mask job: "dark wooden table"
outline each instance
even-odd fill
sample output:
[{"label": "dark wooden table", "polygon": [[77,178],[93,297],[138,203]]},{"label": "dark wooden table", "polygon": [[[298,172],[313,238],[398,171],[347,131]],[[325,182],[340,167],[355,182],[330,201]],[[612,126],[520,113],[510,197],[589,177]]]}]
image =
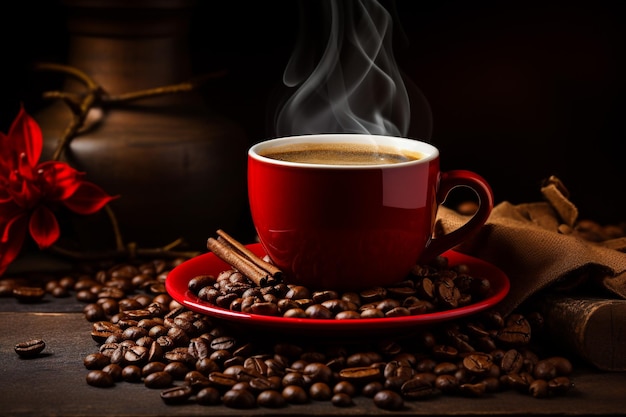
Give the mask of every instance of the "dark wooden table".
[{"label": "dark wooden table", "polygon": [[[98,344],[90,337],[91,325],[82,314],[83,305],[71,297],[57,299],[47,296],[42,303],[24,304],[12,298],[0,298],[0,415],[7,416],[183,416],[208,415],[217,416],[248,415],[333,415],[344,416],[394,414],[398,415],[513,416],[544,415],[575,416],[626,415],[626,372],[599,372],[577,362],[572,377],[575,387],[564,396],[539,399],[511,390],[478,398],[469,398],[458,396],[440,396],[430,400],[407,402],[403,411],[385,411],[375,407],[371,399],[361,397],[355,398],[355,406],[344,408],[334,406],[329,402],[311,402],[306,405],[292,405],[279,409],[258,408],[243,410],[217,406],[204,406],[192,403],[178,406],[166,405],[160,398],[160,390],[146,388],[142,383],[118,382],[113,388],[95,388],[84,382],[87,371],[83,363],[84,356],[97,351]],[[22,360],[14,351],[15,344],[34,338],[43,338],[48,346],[38,358]]]}]

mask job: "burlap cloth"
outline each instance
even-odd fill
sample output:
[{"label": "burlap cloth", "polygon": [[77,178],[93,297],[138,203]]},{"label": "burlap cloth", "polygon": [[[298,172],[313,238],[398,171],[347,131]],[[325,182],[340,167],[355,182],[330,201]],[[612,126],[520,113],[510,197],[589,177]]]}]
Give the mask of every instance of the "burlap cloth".
[{"label": "burlap cloth", "polygon": [[[484,260],[499,268],[508,276],[511,285],[509,293],[496,309],[505,315],[510,313],[531,296],[540,295],[542,291],[573,291],[582,286],[595,285],[612,297],[626,299],[626,238],[621,237],[601,242],[587,240],[577,231],[578,211],[569,200],[568,192],[557,178],[551,176],[540,189],[545,201],[514,205],[505,201],[495,206],[486,223],[475,236],[458,246],[455,250]],[[468,216],[443,206],[439,211],[437,223],[438,233],[444,233],[457,228],[468,220]]]}]

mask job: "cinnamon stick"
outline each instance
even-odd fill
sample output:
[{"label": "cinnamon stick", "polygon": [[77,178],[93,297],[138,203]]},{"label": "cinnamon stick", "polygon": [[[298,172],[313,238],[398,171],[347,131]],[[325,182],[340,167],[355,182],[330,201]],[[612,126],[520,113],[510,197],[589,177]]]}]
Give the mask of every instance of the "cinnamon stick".
[{"label": "cinnamon stick", "polygon": [[223,239],[229,244],[260,268],[270,273],[271,277],[277,278],[281,276],[282,272],[279,268],[272,264],[257,256],[244,245],[242,244],[222,230],[220,228],[217,232],[218,236],[218,240]]},{"label": "cinnamon stick", "polygon": [[265,261],[257,256],[224,232],[218,231],[219,237],[216,239],[211,237],[207,241],[207,248],[215,254],[219,258],[233,267],[259,286],[264,286],[273,284],[279,281],[282,277],[282,272],[275,266],[270,263]]}]

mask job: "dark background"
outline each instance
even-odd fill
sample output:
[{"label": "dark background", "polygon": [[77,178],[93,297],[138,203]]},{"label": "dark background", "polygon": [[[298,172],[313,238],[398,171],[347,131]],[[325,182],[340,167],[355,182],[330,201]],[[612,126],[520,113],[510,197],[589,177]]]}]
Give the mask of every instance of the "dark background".
[{"label": "dark background", "polygon": [[[464,168],[478,172],[492,184],[497,202],[509,201],[515,204],[541,200],[539,190],[542,180],[554,174],[563,180],[582,215],[608,224],[625,220],[626,173],[624,148],[625,134],[625,16],[618,2],[600,1],[475,3],[462,1],[423,1],[398,0],[386,5],[395,6],[396,54],[398,65],[423,93],[431,106],[433,125],[431,141],[442,150],[442,169]],[[224,67],[229,75],[211,89],[209,97],[224,114],[244,127],[251,143],[272,135],[267,116],[276,104],[272,101],[295,41],[301,4],[297,1],[275,0],[267,1],[200,1],[192,18],[191,42],[194,71],[199,74]],[[0,83],[0,130],[6,133],[22,102],[30,112],[41,106],[40,93],[46,89],[29,70],[30,63],[43,60],[64,62],[66,39],[63,7],[57,2],[39,0],[1,3],[0,54],[3,70]],[[307,7],[315,7],[315,2],[306,2]]]}]

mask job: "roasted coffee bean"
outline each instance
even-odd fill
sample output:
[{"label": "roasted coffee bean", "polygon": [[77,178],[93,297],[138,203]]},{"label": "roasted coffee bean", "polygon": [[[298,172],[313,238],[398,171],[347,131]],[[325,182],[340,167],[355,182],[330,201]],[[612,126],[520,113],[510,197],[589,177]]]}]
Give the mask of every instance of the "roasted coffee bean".
[{"label": "roasted coffee bean", "polygon": [[24,286],[18,286],[12,289],[13,296],[20,302],[25,303],[33,303],[41,301],[44,297],[45,293],[44,289],[40,287]]},{"label": "roasted coffee bean", "polygon": [[192,388],[194,392],[198,392],[200,389],[211,386],[211,382],[205,375],[200,372],[196,370],[191,370],[185,374],[184,379],[184,383]]},{"label": "roasted coffee bean", "polygon": [[210,342],[210,347],[215,351],[224,350],[228,351],[234,348],[237,342],[235,338],[228,336],[221,336],[217,337]]},{"label": "roasted coffee bean", "polygon": [[109,374],[110,374],[114,381],[115,382],[123,381],[122,380],[122,367],[116,364],[108,364],[103,367],[102,370],[103,371]]},{"label": "roasted coffee bean", "polygon": [[22,358],[32,358],[36,357],[45,349],[46,345],[45,341],[41,339],[33,339],[28,341],[19,343],[14,346],[15,352]]},{"label": "roasted coffee bean", "polygon": [[400,388],[400,392],[403,397],[407,399],[414,400],[418,400],[422,399],[431,398],[436,395],[437,392],[434,387],[432,382],[425,380],[422,378],[413,378],[403,383]]},{"label": "roasted coffee bean", "polygon": [[559,395],[562,395],[568,392],[574,386],[569,377],[565,376],[558,376],[548,381],[548,387],[551,393]]},{"label": "roasted coffee bean", "polygon": [[[346,310],[348,311],[341,311],[335,315],[335,319],[338,320],[354,320],[364,318],[358,311],[350,310]],[[384,316],[384,314],[381,310],[381,316],[377,318],[379,318]]]},{"label": "roasted coffee bean", "polygon": [[484,395],[487,390],[487,384],[483,381],[475,383],[464,383],[459,386],[459,392],[465,395],[475,397],[479,397]]},{"label": "roasted coffee bean", "polygon": [[327,308],[319,304],[313,304],[306,308],[305,311],[306,316],[312,319],[330,319],[334,316],[332,312]]},{"label": "roasted coffee bean", "polygon": [[279,315],[279,309],[277,304],[272,302],[257,302],[252,304],[249,310],[251,314],[255,314],[271,316],[275,316]]},{"label": "roasted coffee bean", "polygon": [[340,392],[334,394],[331,399],[331,402],[334,406],[339,407],[349,407],[354,405],[354,402],[351,396],[346,393]]},{"label": "roasted coffee bean", "polygon": [[201,389],[197,393],[195,397],[198,404],[203,405],[217,405],[221,403],[221,394],[219,390],[213,387],[206,387]]},{"label": "roasted coffee bean", "polygon": [[308,392],[311,399],[319,401],[327,401],[332,398],[333,392],[328,384],[323,382],[314,382],[309,388]]},{"label": "roasted coffee bean", "polygon": [[195,338],[191,339],[188,348],[188,352],[191,356],[197,360],[209,357],[210,353],[214,350],[211,348],[210,341],[204,338],[200,337]]},{"label": "roasted coffee bean", "polygon": [[183,362],[175,362],[177,361],[168,363],[165,367],[163,371],[170,373],[175,380],[183,380],[188,372],[192,369]]},{"label": "roasted coffee bean", "polygon": [[236,390],[230,389],[224,393],[222,397],[222,401],[224,405],[231,408],[242,409],[248,409],[255,408],[257,404],[255,396],[249,391],[245,390]]},{"label": "roasted coffee bean", "polygon": [[459,300],[461,296],[461,292],[455,285],[453,280],[449,278],[443,278],[436,283],[436,295],[438,300],[444,305],[448,308],[457,308],[459,304]]},{"label": "roasted coffee bean", "polygon": [[547,360],[542,360],[537,362],[533,368],[533,374],[534,378],[538,379],[549,380],[555,378],[557,375],[557,369],[555,365],[551,361]]},{"label": "roasted coffee bean", "polygon": [[454,374],[459,368],[457,364],[452,362],[441,362],[437,364],[433,370],[434,375],[450,374]]},{"label": "roasted coffee bean", "polygon": [[379,408],[386,410],[394,411],[398,411],[404,408],[404,401],[401,395],[394,391],[384,389],[378,392],[374,395],[373,400],[374,404]]},{"label": "roasted coffee bean", "polygon": [[454,375],[444,374],[436,377],[434,384],[434,388],[444,393],[451,394],[458,392],[459,384],[458,380]]},{"label": "roasted coffee bean", "polygon": [[267,375],[268,368],[263,357],[248,357],[243,361],[243,365],[246,370],[252,375],[259,376],[263,376]]},{"label": "roasted coffee bean", "polygon": [[504,328],[500,329],[497,335],[497,339],[504,344],[515,347],[516,346],[525,346],[529,343],[531,335],[531,328],[530,324],[522,314],[512,314],[507,320]]},{"label": "roasted coffee bean", "polygon": [[257,393],[268,390],[276,390],[281,388],[281,383],[269,378],[269,377],[262,376],[260,377],[252,378],[249,382],[248,380],[249,387],[252,392]]},{"label": "roasted coffee bean", "polygon": [[263,391],[259,393],[256,400],[258,405],[262,407],[273,408],[281,408],[286,406],[287,402],[285,398],[280,391],[272,389],[268,389]]},{"label": "roasted coffee bean", "polygon": [[365,384],[372,381],[380,379],[382,377],[382,373],[380,369],[364,366],[366,367],[357,367],[347,368],[340,370],[339,374],[339,378],[356,384]]},{"label": "roasted coffee bean", "polygon": [[90,385],[95,387],[104,388],[112,387],[115,383],[113,377],[108,373],[102,370],[92,370],[87,373],[86,378],[86,382]]},{"label": "roasted coffee bean", "polygon": [[367,308],[361,310],[360,315],[361,318],[383,318],[385,317],[385,313],[381,310],[377,308]]},{"label": "roasted coffee bean", "polygon": [[148,358],[148,348],[142,346],[136,345],[128,348],[124,353],[124,359],[125,363],[130,365],[134,364],[139,366],[143,366],[147,362]]},{"label": "roasted coffee bean", "polygon": [[294,385],[285,385],[282,391],[282,395],[288,403],[293,404],[306,404],[309,400],[307,393],[302,386]]},{"label": "roasted coffee bean", "polygon": [[504,382],[510,387],[518,390],[524,392],[528,391],[528,388],[534,379],[531,375],[526,372],[519,373],[512,373],[504,375]]},{"label": "roasted coffee bean", "polygon": [[490,372],[492,368],[493,362],[491,358],[488,354],[480,353],[473,353],[468,355],[463,358],[463,366],[471,373],[475,375],[484,375]]},{"label": "roasted coffee bean", "polygon": [[216,280],[214,276],[210,275],[199,275],[192,278],[188,283],[188,289],[192,292],[196,294],[204,287],[212,285]]},{"label": "roasted coffee bean", "polygon": [[93,322],[106,319],[106,314],[102,306],[96,303],[91,303],[83,306],[83,313],[88,322]]},{"label": "roasted coffee bean", "polygon": [[501,370],[505,373],[517,373],[521,371],[524,363],[524,357],[520,352],[515,349],[510,349],[505,352],[500,362]]},{"label": "roasted coffee bean", "polygon": [[208,377],[212,384],[219,389],[230,389],[238,382],[236,378],[232,376],[222,373],[224,372],[219,372],[215,371],[210,373]]},{"label": "roasted coffee bean", "polygon": [[329,383],[333,375],[333,371],[326,365],[322,363],[317,362],[313,362],[306,365],[303,370],[304,375],[309,381],[314,382],[322,382]]},{"label": "roasted coffee bean", "polygon": [[147,388],[156,389],[169,388],[173,383],[173,378],[171,374],[165,371],[159,371],[147,375],[144,379],[144,384]]},{"label": "roasted coffee bean", "polygon": [[142,372],[141,368],[136,365],[128,365],[122,368],[122,379],[127,382],[131,382],[133,383],[142,381]]},{"label": "roasted coffee bean", "polygon": [[106,339],[110,336],[114,334],[121,334],[122,332],[119,326],[113,323],[106,321],[98,321],[92,324],[92,328],[91,335],[94,340],[98,343],[104,343]]},{"label": "roasted coffee bean", "polygon": [[432,347],[432,353],[435,358],[442,360],[455,360],[458,356],[458,349],[452,346],[439,344]]},{"label": "roasted coffee bean", "polygon": [[568,376],[572,373],[573,369],[572,363],[568,359],[564,357],[555,356],[544,359],[548,361],[553,364],[556,369],[558,376]]},{"label": "roasted coffee bean", "polygon": [[110,364],[110,357],[102,353],[91,353],[86,356],[83,361],[85,367],[89,370],[103,369],[106,366]]},{"label": "roasted coffee bean", "polygon": [[169,405],[174,405],[183,404],[187,402],[192,395],[193,391],[191,387],[186,385],[181,385],[183,386],[178,386],[169,388],[161,391],[160,396],[165,403]]},{"label": "roasted coffee bean", "polygon": [[529,386],[529,392],[533,397],[538,398],[546,398],[549,394],[548,382],[543,379],[535,379]]},{"label": "roasted coffee bean", "polygon": [[144,365],[141,369],[141,376],[144,377],[156,372],[161,372],[165,370],[166,364],[162,362],[158,362],[154,361],[156,362],[150,362]]},{"label": "roasted coffee bean", "polygon": [[357,395],[357,390],[354,384],[348,381],[339,381],[334,385],[332,390],[334,394],[340,393],[344,393],[350,396],[351,397],[353,397]]}]

